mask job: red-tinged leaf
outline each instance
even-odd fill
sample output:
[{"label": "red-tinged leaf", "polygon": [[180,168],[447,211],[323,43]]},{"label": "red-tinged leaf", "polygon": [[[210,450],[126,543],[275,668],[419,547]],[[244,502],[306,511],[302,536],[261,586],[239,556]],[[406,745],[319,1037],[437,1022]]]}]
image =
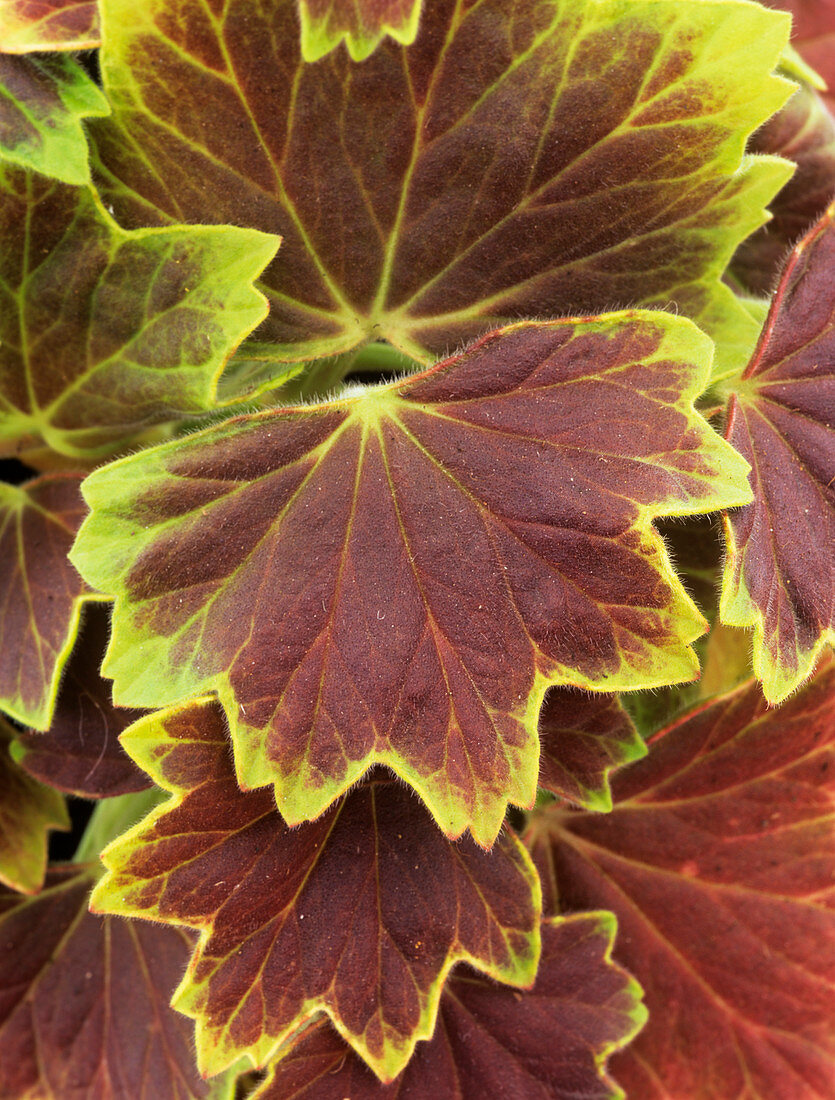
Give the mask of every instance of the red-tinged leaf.
[{"label": "red-tinged leaf", "polygon": [[127,225],[227,221],[282,234],[285,243],[261,282],[272,306],[262,337],[277,342],[291,361],[340,353],[370,340],[384,340],[424,362],[511,320],[604,312],[626,303],[675,307],[718,338],[720,375],[743,367],[758,330],[720,278],[737,244],[765,220],[764,206],[790,175],[790,166],[773,158],[742,157],[745,138],[785,102],[790,86],[770,73],[788,37],[788,19],[749,3],[673,0],[575,0],[570,5],[549,0],[435,0],[424,9],[416,42],[405,48],[387,40],[359,67],[341,49],[313,66],[301,60],[295,0],[230,0],[218,18],[180,0],[103,0],[108,30],[102,51],[103,77],[114,115],[93,125],[103,192]]},{"label": "red-tinged leaf", "polygon": [[146,789],[151,783],[125,753],[118,741],[119,734],[142,715],[142,711],[115,707],[111,700],[110,685],[102,680],[99,671],[109,636],[109,617],[107,609],[101,604],[88,604],[78,642],[66,669],[52,722],[47,733],[20,733],[12,747],[13,758],[31,775],[52,787],[87,798],[111,797]]},{"label": "red-tinged leaf", "polygon": [[589,695],[576,690],[554,688],[546,694],[539,722],[541,754],[539,785],[560,797],[591,810],[608,811],[612,805],[608,774],[615,768],[645,755],[647,750],[644,742],[615,695]]},{"label": "red-tinged leaf", "polygon": [[703,622],[672,572],[651,516],[714,510],[724,498],[749,499],[742,462],[693,411],[692,400],[709,375],[707,341],[689,322],[660,313],[634,312],[596,319],[510,326],[420,375],[338,402],[246,416],[101,468],[84,485],[93,513],[80,534],[72,558],[93,586],[115,596],[114,633],[104,669],[120,705],[158,706],[217,689],[230,721],[239,779],[245,789],[274,783],[279,809],[290,824],[316,817],[375,763],[385,763],[419,792],[449,836],[470,827],[477,841],[489,847],[501,827],[507,802],[533,804],[538,770],[537,719],[547,685],[559,682],[612,691],[694,679],[698,668],[688,643],[703,631]]},{"label": "red-tinged leaf", "polygon": [[344,39],[350,56],[357,62],[368,57],[386,34],[407,46],[416,38],[422,4],[422,0],[299,0],[299,13],[301,24],[301,49],[304,59],[309,62],[317,60],[332,50]]},{"label": "red-tinged leaf", "polygon": [[201,942],[172,1003],[197,1021],[198,1060],[203,1073],[215,1074],[247,1053],[256,1065],[265,1064],[281,1043],[309,1018],[326,1011],[342,1035],[385,1081],[403,1069],[417,1041],[432,1035],[444,978],[456,961],[466,960],[500,980],[522,987],[533,984],[540,950],[538,880],[514,834],[503,833],[492,852],[485,852],[468,839],[454,844],[445,839],[417,799],[393,780],[367,780],[315,823],[289,830],[277,812],[269,791],[241,793],[236,782],[222,710],[215,702],[202,701],[143,719],[122,737],[132,757],[175,797],[106,849],[102,857],[110,871],[93,894],[94,909],[201,928]]},{"label": "red-tinged leaf", "polygon": [[11,1100],[232,1100],[232,1081],[206,1083],[194,1069],[189,1023],[168,1007],[168,1000],[187,960],[192,939],[181,930],[93,916],[87,912],[87,900],[95,875],[82,867],[63,866],[50,871],[44,891],[31,900],[0,892],[0,1095]]},{"label": "red-tinged leaf", "polygon": [[552,808],[537,815],[528,838],[540,869],[548,907],[568,910],[605,906],[616,913],[620,930],[614,955],[644,986],[650,1022],[632,1047],[613,1062],[612,1071],[631,1097],[656,1100],[831,1100],[835,1058],[835,758],[835,665],[831,664],[778,710],[768,708],[755,681],[692,712],[654,739],[649,756],[623,770],[612,782],[615,810],[605,816]]},{"label": "red-tinged leaf", "polygon": [[835,298],[835,204],[794,251],[785,270],[755,355],[732,396],[726,436],[750,464],[754,502],[726,516],[728,552],[720,610],[722,620],[730,625],[755,628],[753,667],[770,702],[780,702],[805,679],[826,642],[835,638]]},{"label": "red-tinged leaf", "polygon": [[5,53],[27,53],[32,51],[92,49],[100,45],[99,13],[97,0],[0,0],[0,49]]},{"label": "red-tinged leaf", "polygon": [[604,1069],[609,1054],[627,1044],[646,1019],[638,985],[609,958],[616,927],[610,913],[590,913],[543,922],[542,932],[543,952],[536,983],[528,993],[513,992],[463,970],[454,973],[444,989],[436,1032],[429,1042],[420,1044],[403,1074],[388,1086],[380,1083],[327,1025],[318,1025],[303,1033],[281,1058],[252,1100],[417,1100],[469,1100],[481,1096],[520,1100],[614,1100],[624,1095]]},{"label": "red-tinged leaf", "polygon": [[14,734],[12,728],[0,717],[0,882],[18,891],[34,893],[41,887],[46,869],[47,853],[47,834],[50,829],[69,829],[70,823],[63,797],[57,792],[37,782],[20,769],[10,756],[9,750]]},{"label": "red-tinged leaf", "polygon": [[81,602],[90,591],[66,557],[86,509],[79,490],[81,475],[59,474],[40,477],[18,488],[0,482],[0,707],[26,726],[47,730],[52,717],[60,675],[77,633]]},{"label": "red-tinged leaf", "polygon": [[822,76],[829,90],[825,98],[831,112],[835,115],[835,0],[769,0],[770,5],[788,11],[793,17],[792,42],[806,62]]},{"label": "red-tinged leaf", "polygon": [[70,184],[84,184],[90,181],[89,155],[82,121],[88,117],[106,115],[110,109],[106,99],[77,61],[67,56],[18,57],[0,54],[0,156],[24,168],[32,169]]},{"label": "red-tinged leaf", "polygon": [[251,283],[275,252],[276,240],[258,232],[211,225],[125,232],[110,217],[90,188],[69,186],[7,166],[0,166],[0,232],[3,242],[0,269],[0,455],[46,444],[55,451],[89,461],[123,447],[148,427],[212,410],[218,380],[227,356],[266,313],[266,301]]},{"label": "red-tinged leaf", "polygon": [[797,162],[797,172],[776,197],[771,207],[773,219],[742,244],[735,255],[732,267],[733,274],[751,293],[769,296],[774,289],[789,251],[798,240],[825,211],[835,192],[835,122],[816,91],[801,85],[786,106],[753,136],[752,147],[758,152],[775,154]]}]

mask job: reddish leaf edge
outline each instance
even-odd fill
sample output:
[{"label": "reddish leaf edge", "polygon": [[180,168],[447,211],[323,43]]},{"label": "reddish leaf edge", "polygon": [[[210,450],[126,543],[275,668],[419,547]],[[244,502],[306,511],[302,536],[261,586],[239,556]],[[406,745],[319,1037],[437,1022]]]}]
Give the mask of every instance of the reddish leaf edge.
[{"label": "reddish leaf edge", "polygon": [[[777,707],[809,680],[826,650],[835,646],[835,630],[826,629],[810,649],[798,653],[797,671],[791,676],[777,677],[768,667],[763,614],[747,594],[740,569],[740,585],[735,587],[733,579],[740,562],[740,552],[735,540],[728,512],[723,512],[722,519],[726,552],[720,587],[719,621],[725,625],[753,631],[751,663],[755,679],[759,681],[767,702]],[[754,376],[769,343],[793,273],[803,254],[825,229],[835,224],[835,202],[833,202],[793,249],[783,269],[750,361],[740,377],[727,382],[727,408],[725,438],[730,438],[739,408],[739,395],[755,394],[755,387],[745,386]]]},{"label": "reddish leaf edge", "polygon": [[[195,921],[173,919],[164,922],[200,932],[187,969],[171,998],[169,1006],[195,1022],[195,1043],[198,1068],[205,1080],[223,1073],[246,1058],[254,1069],[264,1069],[274,1060],[277,1050],[326,1018],[339,1034],[384,1084],[394,1080],[409,1061],[418,1042],[431,1039],[436,1026],[441,999],[449,974],[458,963],[468,964],[479,974],[491,978],[498,984],[522,990],[534,988],[541,952],[541,920],[535,934],[533,964],[523,980],[515,982],[497,968],[491,968],[465,950],[449,953],[435,980],[427,990],[426,1006],[408,1041],[398,1052],[398,1062],[377,1058],[359,1044],[327,1008],[316,1008],[314,999],[298,1013],[308,1012],[308,1018],[256,1052],[238,1050],[230,1057],[216,1060],[201,1027],[199,1011],[188,1008],[191,983],[203,949],[213,934],[213,920]],[[99,875],[88,902],[90,913],[155,921],[144,910],[123,902],[113,905],[109,873],[116,872],[124,849],[158,820],[178,808],[190,793],[167,780],[162,769],[150,773],[157,787],[139,797],[158,797],[162,790],[173,796],[153,806],[145,816],[106,845],[99,853]],[[217,702],[213,696],[203,696],[145,716],[134,723],[118,737],[127,755],[148,772],[147,730],[162,718],[180,711]],[[517,852],[530,875],[535,913],[542,914],[542,893],[540,880],[531,855],[516,831],[506,826]],[[134,795],[122,799],[131,806],[139,804]],[[615,931],[604,961],[609,961]]]}]

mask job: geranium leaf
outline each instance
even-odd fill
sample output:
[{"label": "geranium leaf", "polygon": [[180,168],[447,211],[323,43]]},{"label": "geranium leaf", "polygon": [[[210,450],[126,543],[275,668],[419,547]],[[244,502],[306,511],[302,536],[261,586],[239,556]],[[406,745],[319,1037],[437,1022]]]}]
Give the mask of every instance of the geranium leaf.
[{"label": "geranium leaf", "polygon": [[336,354],[370,340],[384,340],[424,362],[509,321],[529,317],[595,314],[629,303],[676,308],[718,337],[720,375],[742,367],[730,352],[757,339],[745,312],[720,278],[738,242],[764,221],[766,205],[792,170],[776,158],[742,158],[745,137],[782,105],[791,86],[770,73],[787,39],[788,18],[748,3],[675,0],[600,0],[457,3],[439,0],[425,8],[416,42],[405,48],[386,41],[359,67],[340,50],[313,66],[301,60],[295,0],[272,0],[254,10],[248,0],[231,0],[218,20],[194,14],[186,29],[172,0],[104,0],[107,28],[102,54],[103,76],[114,115],[93,125],[103,191],[127,225],[228,221],[283,234],[282,250],[263,278],[272,313],[261,334],[293,361]]},{"label": "geranium leaf", "polygon": [[58,474],[42,476],[20,487],[0,483],[0,665],[0,707],[26,726],[47,730],[52,717],[60,674],[75,639],[82,600],[90,591],[66,558],[85,511],[79,488],[81,475]]},{"label": "geranium leaf", "polygon": [[203,1073],[217,1073],[246,1053],[259,1066],[307,1019],[325,1010],[341,1033],[383,1079],[391,1079],[404,1067],[417,1041],[433,1034],[442,984],[451,965],[463,959],[501,980],[521,987],[533,984],[539,956],[539,883],[515,835],[506,831],[490,853],[467,840],[454,844],[445,839],[418,800],[391,779],[368,780],[316,822],[290,830],[280,818],[268,791],[241,793],[236,782],[222,709],[213,701],[198,701],[142,720],[122,737],[132,757],[175,797],[106,849],[102,857],[110,871],[93,894],[94,909],[201,928],[200,945],[172,1003],[197,1021],[198,1060]]},{"label": "geranium leaf", "polygon": [[770,5],[788,11],[793,17],[793,42],[804,61],[822,76],[829,90],[825,98],[831,112],[835,113],[835,3],[831,0],[770,0]]},{"label": "geranium leaf", "polygon": [[84,184],[90,180],[88,149],[81,119],[108,115],[108,101],[79,64],[72,57],[61,55],[28,57],[0,54],[0,157],[24,168],[32,169],[70,184]]},{"label": "geranium leaf", "polygon": [[47,832],[51,829],[69,829],[70,823],[63,797],[56,791],[42,785],[22,771],[12,759],[8,751],[15,731],[0,717],[0,881],[15,890],[30,893],[36,892],[43,882],[47,858]]},{"label": "geranium leaf", "polygon": [[36,1097],[40,1100],[107,1100],[112,1097],[129,1097],[133,1100],[231,1100],[234,1090],[232,1080],[202,1081],[194,1067],[189,1023],[168,1007],[168,999],[187,961],[192,940],[182,930],[93,916],[87,912],[87,897],[96,875],[83,867],[64,866],[50,871],[44,891],[31,900],[0,891],[0,1093],[4,1097]]},{"label": "geranium leaf", "polygon": [[646,755],[645,743],[615,695],[603,694],[590,695],[568,688],[554,688],[547,692],[539,721],[541,755],[539,785],[560,797],[592,810],[608,811],[612,806],[608,775],[614,768]]},{"label": "geranium leaf", "polygon": [[90,188],[73,187],[0,165],[0,226],[4,247],[0,263],[2,315],[0,337],[0,453],[13,453],[43,440],[58,453],[95,459],[126,443],[146,427],[212,408],[217,382],[228,354],[262,319],[268,306],[251,282],[274,254],[277,240],[257,231],[211,226],[125,232],[110,217]]},{"label": "geranium leaf", "polygon": [[108,642],[109,618],[107,610],[102,604],[87,604],[78,642],[67,665],[52,721],[46,733],[20,733],[12,747],[13,758],[31,775],[55,788],[87,798],[112,797],[150,787],[150,781],[133,763],[119,744],[118,735],[142,714],[138,710],[114,707],[110,697],[110,685],[102,680],[99,669]]},{"label": "geranium leaf", "polygon": [[650,1023],[633,1045],[611,1065],[614,1074],[632,1096],[653,1100],[687,1097],[720,1100],[829,1100],[835,1059],[835,923],[832,867],[835,859],[835,665],[831,664],[778,710],[769,709],[755,681],[691,712],[654,739],[649,756],[613,778],[614,811],[606,816],[551,808],[538,813],[528,838],[542,873],[547,906],[571,910],[605,905],[616,913],[620,929],[615,954],[645,988]]},{"label": "geranium leaf", "polygon": [[50,50],[81,50],[95,48],[100,44],[99,14],[97,0],[0,0],[0,50],[11,54]]},{"label": "geranium leaf", "polygon": [[469,828],[488,847],[498,833],[508,801],[532,805],[538,769],[537,716],[547,685],[560,682],[611,690],[693,679],[698,669],[689,642],[703,631],[703,622],[672,572],[650,518],[715,509],[724,500],[749,499],[742,460],[693,412],[692,401],[709,376],[709,343],[688,321],[659,313],[633,312],[596,319],[510,326],[418,376],[332,404],[277,410],[240,418],[104,467],[84,483],[93,512],[80,533],[72,558],[93,586],[116,597],[113,638],[104,669],[120,705],[155,706],[216,689],[229,716],[240,783],[249,788],[275,783],[278,806],[290,824],[317,816],[374,763],[385,763],[418,791],[449,836]]},{"label": "geranium leaf", "polygon": [[535,986],[527,993],[502,988],[465,970],[455,972],[444,989],[437,1028],[430,1042],[420,1044],[403,1074],[390,1085],[381,1084],[328,1026],[318,1025],[303,1034],[280,1059],[252,1100],[345,1100],[468,1100],[479,1095],[536,1100],[614,1100],[624,1095],[604,1070],[608,1055],[628,1043],[646,1019],[638,984],[609,958],[616,925],[609,913],[586,913],[542,923],[542,957]]},{"label": "geranium leaf", "polygon": [[735,255],[732,266],[733,275],[752,293],[770,295],[778,281],[786,256],[793,245],[825,211],[835,192],[835,122],[818,94],[811,88],[800,86],[786,106],[753,136],[752,145],[756,151],[781,155],[796,162],[799,169],[776,197],[771,207],[773,219],[742,244]]},{"label": "geranium leaf", "polygon": [[753,667],[770,702],[780,702],[807,676],[823,646],[835,638],[835,592],[832,551],[835,540],[835,226],[835,205],[794,250],[781,279],[758,349],[731,399],[726,437],[751,464],[754,502],[729,514],[725,522],[728,547],[720,613],[726,624],[755,628]]},{"label": "geranium leaf", "polygon": [[299,13],[301,24],[301,48],[303,59],[309,62],[318,60],[333,49],[344,39],[350,56],[356,61],[362,61],[368,57],[387,33],[404,45],[410,45],[416,37],[422,4],[422,0],[299,0]]}]

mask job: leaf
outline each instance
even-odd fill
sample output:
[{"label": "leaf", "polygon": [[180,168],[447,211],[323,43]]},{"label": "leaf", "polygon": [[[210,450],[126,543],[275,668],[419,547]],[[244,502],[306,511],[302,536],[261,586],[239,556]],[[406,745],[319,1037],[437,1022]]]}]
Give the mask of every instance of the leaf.
[{"label": "leaf", "polygon": [[313,824],[290,830],[279,817],[268,791],[241,793],[235,779],[222,709],[210,700],[147,717],[122,736],[125,749],[174,797],[105,850],[102,857],[110,872],[99,884],[90,903],[97,910],[201,928],[201,941],[172,1004],[197,1021],[198,1062],[204,1075],[220,1072],[245,1053],[259,1066],[307,1019],[325,1011],[345,1038],[384,1080],[393,1078],[407,1062],[417,1040],[432,1035],[445,976],[457,960],[466,960],[498,979],[522,987],[534,983],[539,955],[539,883],[515,835],[504,833],[491,853],[484,852],[469,839],[453,845],[444,838],[418,801],[392,780],[369,780]]},{"label": "leaf", "polygon": [[301,23],[301,53],[306,62],[317,61],[337,46],[344,39],[349,53],[354,61],[363,61],[371,54],[385,35],[389,34],[400,43],[408,45],[414,41],[418,31],[422,0],[299,0],[299,15]]},{"label": "leaf", "polygon": [[770,295],[778,281],[787,253],[796,242],[825,211],[835,191],[835,122],[818,94],[811,88],[800,86],[786,106],[757,132],[752,139],[752,147],[758,152],[777,154],[797,162],[798,170],[774,199],[772,206],[773,220],[741,244],[733,260],[732,272],[754,294]]},{"label": "leaf", "polygon": [[89,461],[123,447],[148,426],[210,410],[225,360],[237,344],[264,316],[267,304],[250,283],[274,253],[277,242],[264,234],[227,227],[183,227],[125,232],[111,219],[91,189],[71,187],[0,165],[0,231],[4,244],[0,267],[0,453],[11,454],[44,441],[52,450]]},{"label": "leaf", "polygon": [[699,707],[652,740],[650,755],[620,772],[612,782],[615,809],[606,816],[551,808],[539,814],[527,838],[541,872],[547,907],[568,910],[605,906],[615,912],[620,927],[615,956],[644,987],[650,1022],[630,1049],[615,1060],[611,1070],[630,1095],[646,1100],[830,1100],[835,1058],[835,927],[833,877],[835,862],[835,766],[835,666],[831,663],[777,711],[768,708],[755,682]]},{"label": "leaf", "polygon": [[[185,23],[174,0],[103,0],[108,30],[102,53],[103,77],[114,115],[93,126],[99,164],[98,183],[126,225],[222,221],[255,226],[284,237],[281,253],[262,278],[272,312],[258,339],[276,342],[290,362],[333,355],[381,339],[425,363],[496,327],[519,318],[596,314],[627,304],[676,308],[714,335],[722,357],[757,340],[751,320],[720,278],[738,242],[764,222],[766,204],[790,175],[790,166],[774,158],[742,156],[746,137],[784,103],[790,84],[770,73],[787,40],[788,18],[748,3],[669,0],[527,0],[470,4],[438,0],[425,8],[416,42],[406,48],[386,41],[359,67],[339,51],[313,66],[300,58],[295,0],[273,0],[254,9],[248,0],[230,0],[217,20],[191,10]],[[720,376],[742,368],[732,354],[716,364]]]},{"label": "leaf", "polygon": [[823,76],[830,92],[825,98],[831,112],[835,113],[835,31],[835,3],[831,0],[772,0],[772,5],[790,11],[793,21],[793,42],[806,63]]},{"label": "leaf", "polygon": [[612,806],[608,775],[614,768],[646,755],[646,746],[615,694],[586,695],[574,689],[550,689],[546,695],[539,721],[541,748],[539,785],[560,797],[593,810],[608,811]]},{"label": "leaf", "polygon": [[91,592],[66,558],[85,511],[79,488],[82,476],[74,474],[58,474],[39,477],[18,488],[0,482],[0,701],[0,708],[25,725],[46,730],[51,722],[60,675],[76,636],[82,600]]},{"label": "leaf", "polygon": [[465,970],[456,971],[444,988],[438,1025],[432,1040],[419,1046],[402,1076],[389,1086],[381,1085],[330,1028],[319,1025],[303,1033],[274,1067],[252,1100],[345,1100],[467,1100],[479,1096],[544,1100],[611,1100],[624,1096],[604,1070],[608,1056],[631,1040],[646,1018],[638,985],[609,958],[616,925],[610,913],[591,913],[543,922],[543,953],[536,983],[528,993],[502,988]]},{"label": "leaf", "polygon": [[44,892],[31,900],[0,892],[0,940],[5,948],[0,957],[0,1096],[44,1100],[107,1100],[116,1096],[139,1100],[230,1100],[235,1091],[230,1080],[205,1083],[194,1070],[188,1023],[168,1007],[168,998],[189,955],[190,938],[180,930],[93,916],[87,912],[87,897],[95,875],[83,867],[63,866],[50,871]]},{"label": "leaf", "polygon": [[109,111],[107,100],[78,63],[72,57],[61,55],[34,57],[0,55],[0,156],[24,168],[30,168],[69,184],[84,184],[90,181],[87,143],[82,124],[84,118],[105,116]]},{"label": "leaf", "polygon": [[720,610],[722,621],[730,625],[755,628],[753,664],[767,698],[775,704],[788,696],[807,676],[826,642],[835,640],[835,590],[832,551],[835,540],[835,292],[835,204],[792,253],[776,293],[757,351],[731,398],[726,437],[751,464],[754,502],[727,515],[725,527],[728,547]]},{"label": "leaf", "polygon": [[99,669],[108,640],[109,620],[107,608],[99,604],[88,604],[78,643],[67,666],[52,722],[47,733],[20,733],[12,746],[12,756],[29,774],[55,788],[86,798],[114,797],[125,793],[143,790],[150,786],[148,779],[133,763],[118,743],[118,735],[141,715],[141,711],[116,707],[112,704],[109,687],[101,678]]},{"label": "leaf", "polygon": [[596,319],[513,326],[485,338],[467,352],[410,379],[331,404],[270,411],[232,421],[100,469],[84,485],[93,513],[80,533],[72,558],[92,585],[116,598],[112,641],[104,669],[119,705],[158,706],[217,689],[230,721],[239,781],[245,789],[275,783],[277,805],[290,825],[317,816],[375,763],[384,763],[416,789],[449,836],[470,828],[477,842],[489,847],[501,827],[507,801],[532,805],[538,769],[537,718],[546,686],[559,682],[612,691],[694,678],[698,669],[688,644],[704,624],[677,581],[650,521],[654,515],[703,511],[747,498],[740,459],[692,412],[692,399],[708,378],[709,343],[689,322],[659,313],[634,312]]},{"label": "leaf", "polygon": [[14,733],[10,726],[0,717],[0,882],[18,891],[34,893],[42,886],[47,858],[47,832],[51,829],[69,829],[70,821],[62,795],[32,779],[15,764],[8,752]]},{"label": "leaf", "polygon": [[0,0],[0,51],[13,54],[49,50],[80,50],[96,48],[100,43],[99,14],[97,0]]}]

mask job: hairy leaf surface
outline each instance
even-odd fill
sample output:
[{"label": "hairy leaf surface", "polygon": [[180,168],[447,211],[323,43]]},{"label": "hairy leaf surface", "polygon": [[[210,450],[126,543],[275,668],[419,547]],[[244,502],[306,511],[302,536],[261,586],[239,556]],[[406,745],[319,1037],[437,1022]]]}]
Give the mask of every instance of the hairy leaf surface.
[{"label": "hairy leaf surface", "polygon": [[609,958],[616,927],[610,913],[590,913],[543,922],[542,957],[535,985],[526,993],[504,989],[466,970],[456,971],[444,989],[437,1028],[430,1042],[420,1044],[404,1073],[388,1086],[380,1083],[327,1025],[317,1025],[301,1035],[275,1066],[253,1100],[374,1100],[466,1100],[481,1096],[543,1100],[613,1100],[623,1095],[604,1069],[609,1054],[627,1044],[646,1018],[638,984]]},{"label": "hairy leaf surface", "polygon": [[591,314],[637,304],[677,308],[718,338],[720,374],[742,367],[756,338],[756,327],[720,278],[738,242],[765,220],[764,206],[790,175],[790,166],[773,158],[743,158],[744,139],[784,102],[790,86],[770,73],[787,37],[788,19],[751,4],[709,0],[436,0],[424,10],[417,41],[405,48],[387,40],[359,67],[340,50],[313,66],[301,61],[295,0],[231,0],[217,18],[188,0],[103,0],[108,29],[103,49],[103,73],[114,116],[94,125],[102,188],[127,225],[224,221],[282,234],[285,243],[262,283],[272,308],[261,338],[279,343],[291,361],[334,354],[379,338],[424,361],[517,318]]},{"label": "hairy leaf surface", "polygon": [[12,54],[51,50],[82,50],[97,47],[100,43],[99,13],[97,0],[0,0],[0,51]]},{"label": "hairy leaf surface", "polygon": [[87,798],[111,797],[147,788],[151,783],[128,757],[118,741],[118,735],[129,725],[140,717],[142,712],[128,708],[116,708],[111,701],[110,684],[102,680],[99,670],[108,641],[109,615],[103,604],[87,604],[78,642],[67,665],[52,721],[47,732],[19,734],[12,747],[12,756],[31,775],[55,788]]},{"label": "hairy leaf surface", "polygon": [[0,169],[0,226],[4,247],[0,261],[0,453],[13,453],[44,440],[55,452],[89,459],[110,453],[149,426],[212,409],[218,377],[231,350],[263,319],[267,304],[251,283],[275,252],[276,240],[255,231],[213,226],[124,231],[110,217],[90,188],[69,186],[4,165]]},{"label": "hairy leaf surface", "polygon": [[90,180],[87,140],[81,123],[85,117],[100,117],[108,114],[109,106],[106,99],[80,65],[73,58],[61,55],[28,57],[0,54],[0,157],[24,168],[32,169],[70,184],[84,184]]},{"label": "hairy leaf surface", "polygon": [[729,552],[723,582],[721,617],[727,624],[755,628],[754,669],[770,702],[780,702],[807,676],[823,646],[835,638],[835,312],[835,204],[792,253],[776,294],[757,350],[732,398],[726,435],[735,448],[750,462],[754,502],[727,515],[726,532]]},{"label": "hairy leaf surface", "polygon": [[28,900],[0,891],[0,1095],[18,1100],[110,1100],[115,1097],[137,1100],[229,1100],[234,1092],[230,1081],[203,1082],[194,1067],[189,1022],[168,1007],[168,1000],[188,958],[191,939],[182,930],[93,916],[87,912],[87,897],[96,875],[83,867],[64,866],[50,871],[44,892]]},{"label": "hairy leaf surface", "polygon": [[612,691],[692,679],[698,669],[689,643],[704,624],[674,575],[650,517],[708,510],[749,498],[741,460],[693,413],[692,400],[709,375],[707,341],[689,322],[662,314],[634,312],[598,319],[511,326],[420,375],[336,403],[253,414],[115,463],[89,477],[84,491],[93,509],[72,558],[94,586],[116,597],[113,638],[105,666],[120,705],[157,706],[215,688],[228,714],[242,787],[275,784],[278,806],[289,823],[315,817],[375,763],[384,763],[418,790],[445,831],[455,837],[468,826],[481,844],[493,843],[508,803],[533,804],[538,770],[537,719],[545,688],[556,681]]},{"label": "hairy leaf surface", "polygon": [[608,811],[612,806],[608,775],[614,768],[646,755],[646,746],[616,696],[607,694],[589,695],[570,688],[555,688],[547,692],[539,720],[541,751],[539,786],[561,797],[591,810]]},{"label": "hairy leaf surface", "polygon": [[0,483],[0,707],[26,726],[47,730],[51,721],[60,674],[75,639],[82,600],[90,591],[66,557],[86,509],[79,490],[81,477],[72,473],[39,477],[20,487]]},{"label": "hairy leaf surface", "polygon": [[174,798],[109,847],[103,857],[110,872],[94,891],[95,909],[201,928],[201,941],[173,1004],[197,1021],[198,1060],[203,1073],[218,1073],[247,1052],[258,1066],[308,1018],[325,1011],[340,1032],[382,1079],[390,1080],[404,1067],[417,1041],[432,1035],[444,978],[455,962],[464,959],[500,980],[522,987],[533,983],[539,956],[540,885],[515,835],[505,832],[492,852],[485,852],[468,839],[454,844],[445,839],[418,800],[393,780],[368,780],[316,822],[290,830],[280,818],[269,791],[241,793],[236,782],[222,710],[215,702],[202,701],[146,718],[122,736],[126,749]]},{"label": "hairy leaf surface", "polygon": [[732,264],[733,274],[750,293],[769,296],[777,284],[788,253],[801,236],[823,215],[835,192],[835,122],[816,90],[801,85],[786,106],[753,136],[752,147],[759,152],[779,155],[792,160],[798,165],[796,173],[775,198],[771,206],[773,219],[744,242],[737,251]]},{"label": "hairy leaf surface", "polygon": [[63,797],[57,792],[37,782],[20,769],[10,756],[9,750],[14,734],[13,729],[0,716],[0,882],[18,891],[33,893],[39,889],[44,879],[47,857],[47,831],[54,828],[67,829],[70,823]]},{"label": "hairy leaf surface", "polygon": [[298,0],[302,32],[301,48],[303,59],[309,62],[317,60],[332,50],[344,39],[350,56],[357,62],[368,57],[387,33],[405,45],[411,44],[416,37],[423,0]]},{"label": "hairy leaf surface", "polygon": [[612,781],[615,809],[606,816],[551,808],[539,814],[529,835],[549,908],[576,909],[605,906],[616,913],[620,929],[615,954],[644,987],[650,1021],[635,1043],[613,1063],[613,1071],[631,1096],[652,1100],[829,1100],[835,1059],[835,894],[832,871],[835,859],[835,665],[831,664],[778,710],[768,709],[756,681],[693,711],[653,740],[649,757],[626,768]]}]

